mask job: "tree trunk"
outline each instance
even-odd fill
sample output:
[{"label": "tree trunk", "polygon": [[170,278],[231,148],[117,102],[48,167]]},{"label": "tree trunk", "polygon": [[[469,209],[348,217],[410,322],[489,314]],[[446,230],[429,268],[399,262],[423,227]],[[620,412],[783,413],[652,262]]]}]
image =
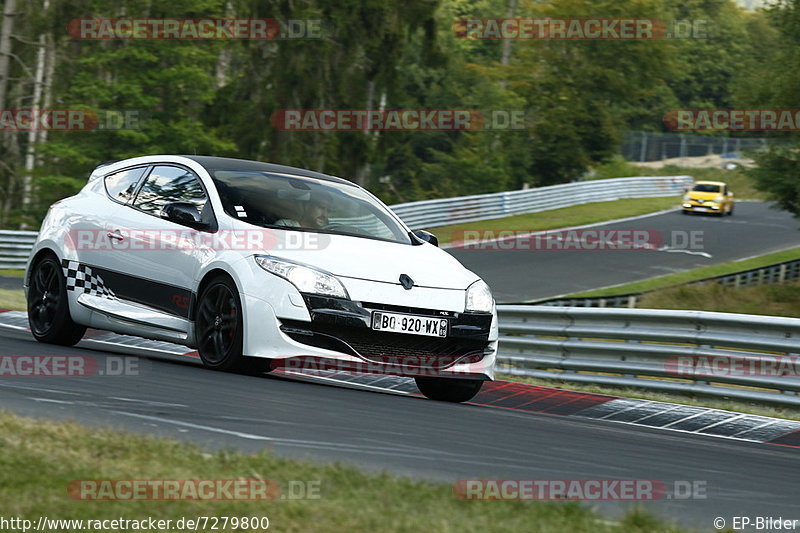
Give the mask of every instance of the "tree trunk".
[{"label": "tree trunk", "polygon": [[[504,40],[501,58],[501,65],[508,66],[510,61],[512,40],[510,39]],[[507,14],[506,18],[514,18],[517,7],[517,0],[509,0]],[[501,86],[504,88],[508,85],[506,80],[501,81]]]},{"label": "tree trunk", "polygon": [[5,0],[3,15],[2,27],[0,30],[0,109],[6,109],[6,99],[10,65],[11,41],[11,36],[13,32],[16,4],[16,0]]},{"label": "tree trunk", "polygon": [[[32,200],[32,175],[36,159],[36,149],[40,131],[35,127],[29,130],[27,134],[27,142],[23,176],[22,181],[22,202],[23,208],[29,207]],[[45,69],[46,49],[46,37],[44,33],[39,36],[39,47],[36,54],[36,58],[33,91],[31,102],[31,109],[33,117],[37,117],[41,109],[40,104],[42,93]],[[46,13],[49,7],[49,0],[44,0],[42,11]],[[21,229],[26,229],[24,222]]]},{"label": "tree trunk", "polygon": [[[365,183],[371,168],[368,161],[368,154],[362,154],[363,163],[357,166],[354,178],[358,185],[363,186]],[[374,107],[375,93],[375,84],[374,80],[367,80],[367,107],[368,113],[372,111]],[[367,143],[369,143],[372,137],[369,127],[369,121],[365,120],[363,132],[367,137]],[[376,136],[379,132],[375,132]]]},{"label": "tree trunk", "polygon": [[[10,69],[10,56],[12,47],[11,36],[13,32],[16,12],[16,0],[5,0],[2,24],[0,28],[0,109],[6,109],[8,84]],[[9,148],[12,143],[12,132],[2,132],[3,158],[7,164],[6,168],[0,169],[1,180],[0,187],[4,197],[0,209],[0,225],[5,226],[7,222],[8,212],[12,203],[13,185],[13,171],[14,163],[9,156]]]},{"label": "tree trunk", "polygon": [[[50,109],[52,104],[52,95],[54,84],[54,75],[56,63],[56,49],[53,37],[48,35],[46,38],[45,57],[45,73],[43,87],[42,107],[45,109]],[[48,130],[43,130],[39,132],[38,142],[40,145],[46,142],[48,135]],[[41,153],[37,153],[36,164],[41,164]]]},{"label": "tree trunk", "polygon": [[[215,88],[218,89],[223,87],[227,84],[228,74],[230,68],[230,64],[232,60],[232,49],[228,46],[223,46],[219,54],[215,67]],[[225,2],[225,18],[233,18],[234,14],[234,10],[230,0]]]}]

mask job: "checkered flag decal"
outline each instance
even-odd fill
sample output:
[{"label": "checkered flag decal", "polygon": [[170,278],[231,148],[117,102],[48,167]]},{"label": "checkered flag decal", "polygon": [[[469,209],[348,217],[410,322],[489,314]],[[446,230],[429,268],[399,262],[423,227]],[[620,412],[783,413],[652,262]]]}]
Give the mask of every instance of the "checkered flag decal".
[{"label": "checkered flag decal", "polygon": [[92,273],[91,268],[76,261],[67,260],[63,260],[62,264],[66,281],[66,286],[67,290],[72,290],[110,299],[117,299],[114,293],[106,287],[101,277]]}]

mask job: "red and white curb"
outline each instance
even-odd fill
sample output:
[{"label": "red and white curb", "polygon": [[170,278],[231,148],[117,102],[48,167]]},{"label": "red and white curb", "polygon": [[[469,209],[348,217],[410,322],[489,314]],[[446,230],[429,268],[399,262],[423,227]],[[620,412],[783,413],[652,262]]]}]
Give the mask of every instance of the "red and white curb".
[{"label": "red and white curb", "polygon": [[[578,417],[706,436],[800,448],[800,421],[781,419],[708,408],[580,392],[506,381],[486,382],[480,393],[468,404],[524,412]],[[301,371],[278,368],[270,374],[278,377],[369,391],[411,396],[421,396],[412,378],[404,377],[319,370]],[[87,348],[142,356],[175,359],[200,363],[197,352],[176,344],[90,329],[78,346]],[[0,309],[0,329],[29,332],[27,317],[23,312]]]}]

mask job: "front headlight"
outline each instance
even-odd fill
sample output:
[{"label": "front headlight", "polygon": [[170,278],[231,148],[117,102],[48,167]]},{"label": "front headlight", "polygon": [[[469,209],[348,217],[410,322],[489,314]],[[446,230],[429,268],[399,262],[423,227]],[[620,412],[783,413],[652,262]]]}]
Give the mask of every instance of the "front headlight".
[{"label": "front headlight", "polygon": [[255,259],[258,265],[265,270],[285,279],[291,283],[302,293],[310,293],[341,298],[349,299],[349,295],[340,281],[333,275],[310,266],[271,256],[257,255]]},{"label": "front headlight", "polygon": [[487,284],[483,280],[478,280],[469,286],[466,291],[466,300],[465,311],[482,312],[491,312],[493,307],[493,297]]},{"label": "front headlight", "polygon": [[685,201],[687,201],[691,200],[691,199],[689,194],[685,194],[683,197],[684,202]]},{"label": "front headlight", "polygon": [[716,196],[713,201],[716,203],[720,203],[724,201],[724,196]]}]

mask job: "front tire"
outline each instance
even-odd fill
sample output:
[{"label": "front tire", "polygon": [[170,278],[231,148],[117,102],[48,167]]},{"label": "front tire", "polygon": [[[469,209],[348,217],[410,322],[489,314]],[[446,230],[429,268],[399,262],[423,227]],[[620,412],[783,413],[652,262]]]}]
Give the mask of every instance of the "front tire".
[{"label": "front tire", "polygon": [[47,255],[35,263],[31,270],[27,304],[27,312],[30,329],[35,339],[39,342],[67,346],[71,346],[79,342],[85,333],[87,327],[76,324],[71,318],[67,296],[66,283],[59,260],[53,255]]},{"label": "front tire", "polygon": [[195,321],[198,351],[203,364],[208,368],[221,371],[251,374],[258,374],[268,371],[270,367],[268,359],[245,357],[243,353],[243,311],[237,287],[231,279],[225,276],[220,276],[211,281],[205,288],[200,296]]},{"label": "front tire", "polygon": [[456,378],[443,378],[417,377],[415,380],[418,388],[423,395],[432,400],[452,402],[458,403],[471,400],[480,390],[484,381]]}]

